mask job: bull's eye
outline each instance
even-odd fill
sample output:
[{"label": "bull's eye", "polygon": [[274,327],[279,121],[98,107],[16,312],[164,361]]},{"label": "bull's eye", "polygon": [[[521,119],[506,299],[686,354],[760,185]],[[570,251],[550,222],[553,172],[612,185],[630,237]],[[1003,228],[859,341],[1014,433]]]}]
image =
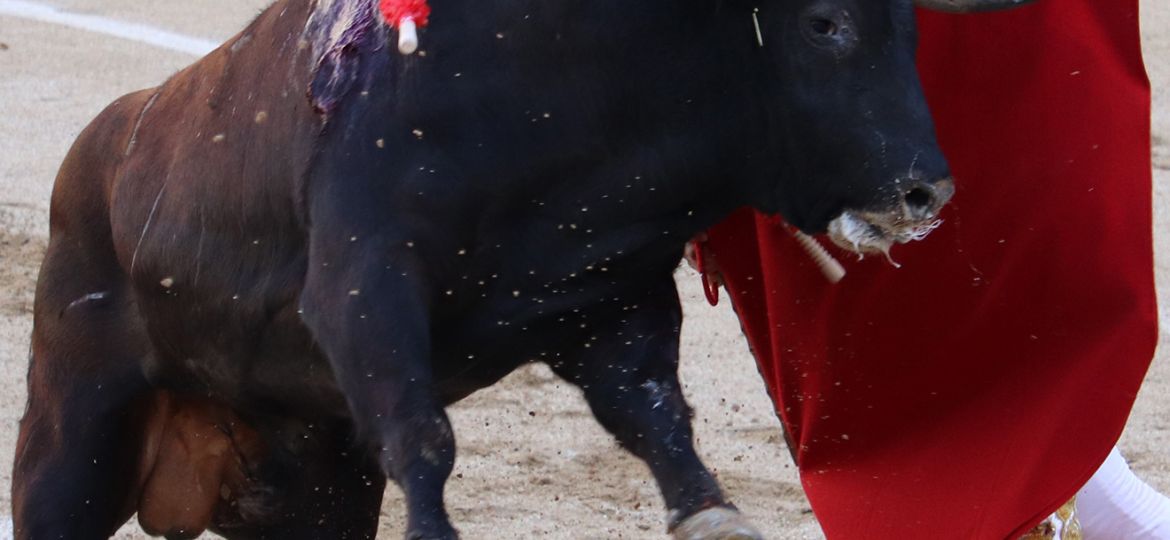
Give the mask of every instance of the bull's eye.
[{"label": "bull's eye", "polygon": [[856,29],[849,11],[838,6],[833,2],[825,0],[814,4],[807,9],[800,19],[800,31],[804,38],[811,44],[817,48],[827,52],[838,58],[842,58],[852,52],[856,47],[858,40]]},{"label": "bull's eye", "polygon": [[836,35],[838,31],[837,25],[832,20],[821,18],[812,18],[809,22],[809,27],[815,34],[827,37],[831,37]]}]

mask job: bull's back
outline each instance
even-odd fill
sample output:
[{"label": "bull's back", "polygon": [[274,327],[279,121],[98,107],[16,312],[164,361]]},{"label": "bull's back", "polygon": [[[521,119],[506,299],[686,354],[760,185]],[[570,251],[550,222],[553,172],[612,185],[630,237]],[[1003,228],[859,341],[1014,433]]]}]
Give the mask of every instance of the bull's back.
[{"label": "bull's back", "polygon": [[[111,218],[117,235],[119,257],[128,270],[137,273],[138,266],[169,255],[172,245],[153,243],[140,232],[144,228],[195,230],[217,222],[232,222],[238,226],[232,236],[257,235],[276,220],[297,219],[294,199],[296,184],[308,163],[313,117],[304,95],[308,70],[307,52],[299,45],[308,1],[275,3],[239,35],[160,85],[142,102],[111,192],[113,214]],[[301,13],[291,12],[299,5]]]}]

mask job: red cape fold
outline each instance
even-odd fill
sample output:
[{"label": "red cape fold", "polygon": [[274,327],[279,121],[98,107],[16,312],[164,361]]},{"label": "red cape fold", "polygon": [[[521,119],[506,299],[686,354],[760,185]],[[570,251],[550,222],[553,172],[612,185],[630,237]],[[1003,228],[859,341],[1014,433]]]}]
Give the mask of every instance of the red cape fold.
[{"label": "red cape fold", "polygon": [[710,243],[778,411],[791,437],[806,493],[827,536],[833,539],[1017,538],[1066,501],[1093,473],[1119,437],[1153,353],[1157,338],[1152,245],[1149,88],[1140,53],[1137,0],[1051,0],[1005,13],[959,16],[920,12],[920,69],[942,145],[957,180],[958,194],[944,213],[945,224],[924,242],[894,249],[898,270],[878,256],[846,263],[850,274],[839,285],[829,285],[779,221],[743,210],[710,232]]}]

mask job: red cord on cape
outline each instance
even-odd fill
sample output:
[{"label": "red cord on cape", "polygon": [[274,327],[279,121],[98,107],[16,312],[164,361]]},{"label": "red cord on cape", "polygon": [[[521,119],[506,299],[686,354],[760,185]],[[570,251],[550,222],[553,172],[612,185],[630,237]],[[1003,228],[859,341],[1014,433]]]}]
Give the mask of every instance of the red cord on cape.
[{"label": "red cord on cape", "polygon": [[409,18],[413,19],[416,25],[420,28],[427,26],[430,13],[430,8],[425,0],[380,0],[380,10],[387,23],[394,27],[398,27],[399,23],[404,19]]},{"label": "red cord on cape", "polygon": [[711,306],[717,306],[719,301],[719,284],[713,275],[708,273],[704,256],[705,242],[694,240],[691,243],[694,254],[695,269],[701,274],[701,279],[705,296]]}]

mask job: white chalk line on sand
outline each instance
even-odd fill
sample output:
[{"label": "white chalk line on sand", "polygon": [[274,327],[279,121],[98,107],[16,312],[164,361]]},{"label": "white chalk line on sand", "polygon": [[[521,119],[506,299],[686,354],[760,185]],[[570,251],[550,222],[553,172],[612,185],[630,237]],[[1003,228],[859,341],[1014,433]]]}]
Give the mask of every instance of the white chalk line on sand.
[{"label": "white chalk line on sand", "polygon": [[51,6],[23,0],[0,0],[0,14],[19,18],[69,27],[150,45],[160,48],[202,57],[219,45],[215,41],[188,36],[147,25],[125,22],[101,16],[66,12]]}]

